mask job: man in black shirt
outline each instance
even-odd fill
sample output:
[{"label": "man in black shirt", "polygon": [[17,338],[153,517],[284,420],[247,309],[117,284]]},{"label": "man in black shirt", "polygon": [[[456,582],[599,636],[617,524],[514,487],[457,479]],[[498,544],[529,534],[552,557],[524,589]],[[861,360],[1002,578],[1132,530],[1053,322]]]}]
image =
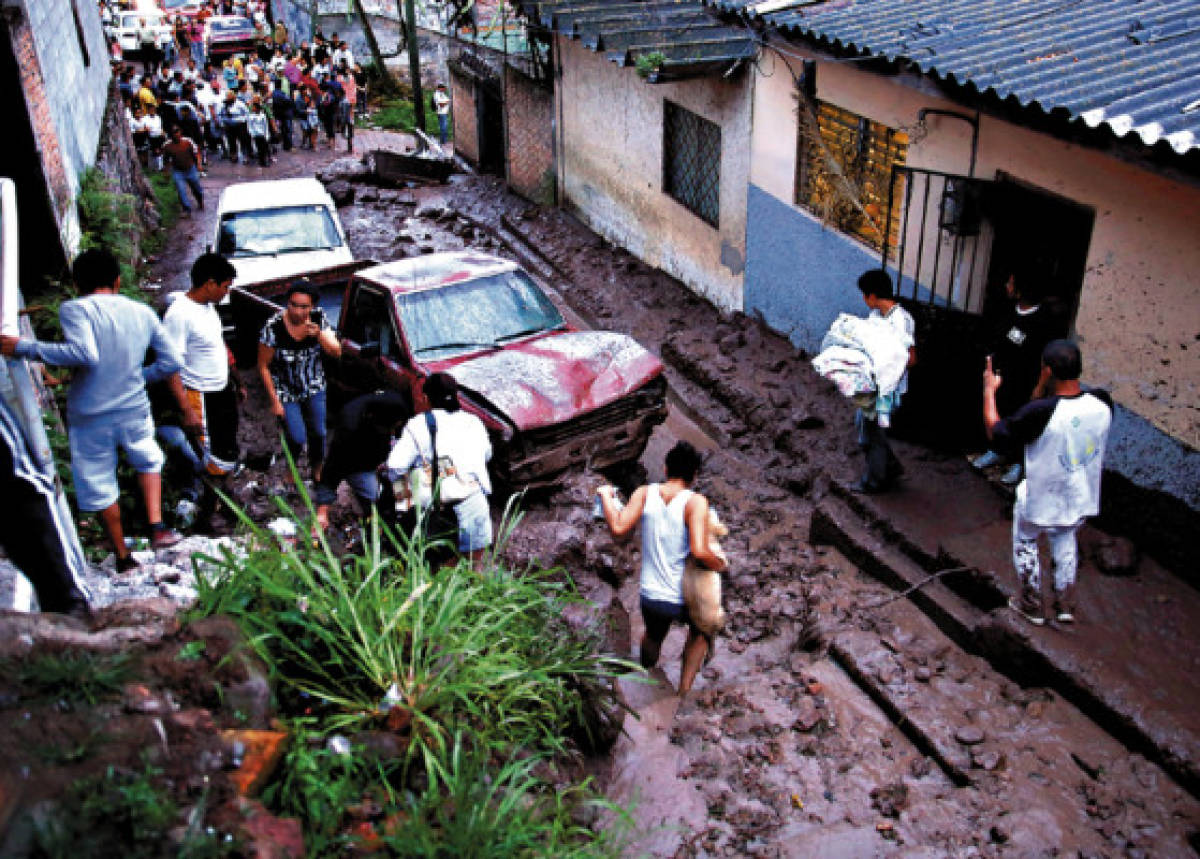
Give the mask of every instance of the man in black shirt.
[{"label": "man in black shirt", "polygon": [[[1005,287],[1008,296],[1013,303],[994,329],[989,349],[994,371],[1005,379],[1005,385],[997,391],[997,406],[1001,416],[1011,416],[1030,400],[1041,375],[1043,349],[1052,341],[1067,336],[1067,327],[1059,314],[1043,297],[1044,290],[1038,277],[1031,272],[1010,275]],[[1007,457],[993,448],[971,461],[974,467],[982,470],[1008,461]],[[1014,487],[1022,478],[1022,466],[1019,461],[1012,464],[1000,481]]]},{"label": "man in black shirt", "polygon": [[[385,462],[391,449],[394,431],[404,426],[414,413],[412,401],[408,394],[398,391],[381,391],[356,397],[343,407],[333,434],[325,464],[315,490],[315,499],[318,524],[323,531],[329,525],[329,508],[336,499],[337,489],[343,480],[348,482],[365,517],[382,501],[376,469]],[[392,512],[381,509],[381,515]],[[391,493],[382,493],[382,497],[388,497]]]}]

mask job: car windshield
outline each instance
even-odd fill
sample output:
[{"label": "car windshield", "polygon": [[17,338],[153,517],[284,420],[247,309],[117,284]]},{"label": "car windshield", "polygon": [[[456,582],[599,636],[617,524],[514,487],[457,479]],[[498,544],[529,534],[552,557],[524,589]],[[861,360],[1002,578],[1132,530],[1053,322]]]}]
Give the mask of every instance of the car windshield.
[{"label": "car windshield", "polygon": [[538,286],[523,272],[514,270],[458,284],[397,296],[396,302],[400,319],[415,357],[428,360],[499,346],[523,336],[562,327],[564,323],[558,311]]},{"label": "car windshield", "polygon": [[229,213],[222,217],[217,252],[236,258],[248,256],[329,249],[342,246],[342,241],[328,207],[320,205],[305,205]]}]

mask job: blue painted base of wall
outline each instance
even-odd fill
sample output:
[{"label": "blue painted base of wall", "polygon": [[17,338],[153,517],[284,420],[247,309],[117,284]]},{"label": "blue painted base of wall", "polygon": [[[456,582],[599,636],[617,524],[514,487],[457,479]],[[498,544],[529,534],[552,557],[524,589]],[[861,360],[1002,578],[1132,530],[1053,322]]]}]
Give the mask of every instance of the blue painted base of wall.
[{"label": "blue painted base of wall", "polygon": [[878,265],[879,257],[851,239],[824,225],[816,218],[784,203],[751,183],[748,194],[746,266],[744,284],[744,303],[747,314],[759,313],[771,327],[787,335],[796,346],[815,354],[825,333],[840,312],[862,315],[866,311],[855,281],[862,272]]}]

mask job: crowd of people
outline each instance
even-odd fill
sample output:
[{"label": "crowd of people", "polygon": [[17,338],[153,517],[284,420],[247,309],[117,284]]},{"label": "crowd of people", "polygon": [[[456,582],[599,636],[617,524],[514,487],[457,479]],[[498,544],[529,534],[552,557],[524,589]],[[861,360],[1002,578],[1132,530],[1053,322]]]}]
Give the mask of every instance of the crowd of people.
[{"label": "crowd of people", "polygon": [[254,53],[209,56],[204,38],[204,18],[225,11],[212,2],[195,19],[176,18],[174,50],[163,53],[149,42],[141,49],[142,68],[116,60],[118,88],[125,104],[127,121],[140,158],[146,166],[171,170],[186,216],[191,210],[189,190],[197,208],[204,208],[198,180],[211,158],[220,157],[234,163],[270,167],[278,150],[315,149],[323,142],[330,150],[343,138],[347,151],[353,151],[355,120],[365,112],[367,78],[347,43],[335,34],[327,40],[318,30],[313,39],[293,44],[283,23],[269,24],[263,10],[250,9],[261,35]]}]

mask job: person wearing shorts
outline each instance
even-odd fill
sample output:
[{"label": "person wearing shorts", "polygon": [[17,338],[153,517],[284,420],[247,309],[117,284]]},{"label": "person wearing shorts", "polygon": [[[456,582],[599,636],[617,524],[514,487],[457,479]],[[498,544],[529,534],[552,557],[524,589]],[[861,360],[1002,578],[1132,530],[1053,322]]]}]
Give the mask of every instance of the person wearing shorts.
[{"label": "person wearing shorts", "polygon": [[725,560],[711,551],[708,535],[709,503],[705,497],[691,489],[701,463],[700,453],[690,444],[681,440],[668,452],[665,463],[667,480],[661,484],[649,484],[636,489],[623,509],[615,503],[612,486],[601,487],[598,492],[605,520],[614,537],[623,537],[641,522],[641,571],[640,604],[645,630],[640,647],[640,662],[647,670],[657,665],[663,641],[673,623],[687,625],[688,634],[683,653],[678,694],[687,695],[712,643],[691,621],[683,597],[683,572],[689,554],[709,569],[722,572],[726,567]]},{"label": "person wearing shorts", "polygon": [[[154,311],[148,306],[119,294],[121,272],[114,256],[105,250],[93,249],[80,253],[71,270],[81,297],[62,304],[59,315],[65,342],[53,343],[0,335],[0,350],[4,355],[38,360],[51,365],[75,369],[67,401],[70,447],[77,504],[82,511],[97,514],[114,546],[118,571],[127,572],[138,566],[126,548],[118,503],[117,464],[119,451],[123,450],[138,476],[154,548],[166,548],[178,542],[181,536],[163,524],[161,512],[161,473],[164,457],[157,443],[145,384],[167,378],[184,414],[184,426],[194,432],[199,422],[187,402],[178,374],[183,362]],[[150,367],[143,367],[149,349],[153,348],[156,360]]]}]

